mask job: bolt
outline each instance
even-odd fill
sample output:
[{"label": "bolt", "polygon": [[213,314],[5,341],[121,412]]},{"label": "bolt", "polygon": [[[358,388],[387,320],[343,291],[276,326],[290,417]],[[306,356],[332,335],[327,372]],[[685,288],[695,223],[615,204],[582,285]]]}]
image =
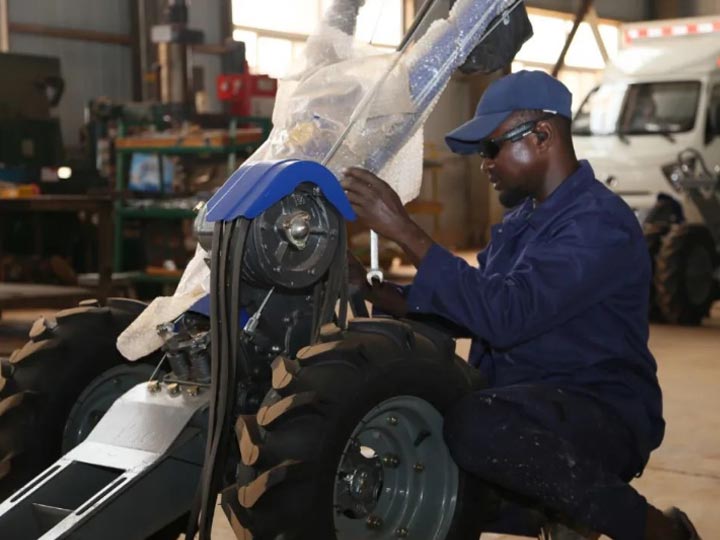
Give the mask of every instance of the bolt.
[{"label": "bolt", "polygon": [[425,468],[424,464],[418,462],[418,463],[415,464],[413,468],[415,472],[419,473],[424,471],[425,469]]},{"label": "bolt", "polygon": [[399,457],[393,454],[387,454],[382,457],[382,462],[386,467],[393,468],[397,468],[400,463]]},{"label": "bolt", "polygon": [[395,536],[399,538],[406,538],[408,535],[408,529],[403,527],[401,527],[395,530]]},{"label": "bolt", "polygon": [[369,515],[366,520],[366,524],[367,528],[372,529],[378,529],[382,527],[383,523],[382,519],[381,518],[374,515]]},{"label": "bolt", "polygon": [[199,387],[197,386],[191,386],[187,388],[187,394],[192,397],[198,396],[199,394]]},{"label": "bolt", "polygon": [[152,380],[147,383],[147,388],[151,393],[155,393],[159,391],[160,389],[160,384],[158,380]]},{"label": "bolt", "polygon": [[390,425],[394,426],[398,424],[398,420],[397,417],[393,416],[388,416],[386,419],[387,423]]},{"label": "bolt", "polygon": [[174,396],[178,395],[180,391],[180,386],[176,383],[172,383],[167,385],[167,389],[170,395]]}]

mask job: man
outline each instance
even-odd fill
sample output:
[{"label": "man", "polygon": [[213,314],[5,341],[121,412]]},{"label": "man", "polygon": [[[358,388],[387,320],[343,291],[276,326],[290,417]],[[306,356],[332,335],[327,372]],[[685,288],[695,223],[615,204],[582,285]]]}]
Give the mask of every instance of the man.
[{"label": "man", "polygon": [[463,398],[445,417],[445,439],[458,466],[504,491],[518,495],[579,530],[591,530],[618,540],[662,540],[699,539],[687,516],[675,508],[663,513],[653,507],[627,483],[642,471],[652,450],[659,446],[665,431],[655,361],[647,347],[648,329],[647,318],[650,263],[640,227],[631,209],[596,179],[589,164],[575,157],[571,136],[571,94],[563,84],[544,73],[523,71],[494,82],[480,101],[474,118],[446,136],[449,147],[459,154],[480,153],[484,167],[503,204],[514,209],[493,229],[491,244],[478,255],[478,270],[439,246],[410,219],[396,194],[379,178],[356,167],[346,171],[343,184],[359,218],[378,233],[398,243],[419,271],[406,295],[390,284],[368,286],[367,295],[381,310],[395,315],[428,314],[439,316],[466,330],[473,340],[469,361],[488,378],[489,388]]}]

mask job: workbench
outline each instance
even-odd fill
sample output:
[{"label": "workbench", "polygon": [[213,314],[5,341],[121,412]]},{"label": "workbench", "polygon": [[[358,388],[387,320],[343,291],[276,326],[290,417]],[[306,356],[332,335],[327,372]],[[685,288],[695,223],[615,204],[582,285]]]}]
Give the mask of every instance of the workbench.
[{"label": "workbench", "polygon": [[[33,308],[44,307],[57,308],[71,305],[81,299],[92,297],[104,300],[109,295],[112,284],[112,258],[113,230],[112,221],[113,201],[112,197],[99,197],[75,195],[42,195],[10,199],[0,199],[0,231],[3,227],[5,220],[12,219],[12,214],[23,213],[41,213],[58,212],[69,213],[88,212],[98,216],[97,228],[98,246],[98,285],[96,289],[91,288],[59,286],[27,283],[0,283],[0,313],[5,309]],[[0,254],[3,250],[0,237]]]}]

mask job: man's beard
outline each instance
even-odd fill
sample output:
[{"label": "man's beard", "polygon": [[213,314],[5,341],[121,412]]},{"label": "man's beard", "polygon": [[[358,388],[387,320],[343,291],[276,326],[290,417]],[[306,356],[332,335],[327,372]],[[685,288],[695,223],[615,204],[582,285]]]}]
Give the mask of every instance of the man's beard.
[{"label": "man's beard", "polygon": [[530,195],[526,191],[519,188],[511,188],[502,190],[499,195],[499,200],[502,205],[506,208],[510,209],[516,207],[526,199]]}]

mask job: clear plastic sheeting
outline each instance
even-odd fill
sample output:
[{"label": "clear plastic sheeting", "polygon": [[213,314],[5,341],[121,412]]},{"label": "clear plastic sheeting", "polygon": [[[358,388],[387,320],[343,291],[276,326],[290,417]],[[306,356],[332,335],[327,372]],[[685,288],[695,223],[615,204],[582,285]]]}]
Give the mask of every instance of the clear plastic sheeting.
[{"label": "clear plastic sheeting", "polygon": [[364,167],[385,179],[400,195],[404,203],[418,196],[422,178],[422,140],[421,129],[454,71],[460,66],[489,29],[490,22],[517,3],[513,0],[458,0],[447,18],[435,21],[421,37],[412,36],[403,50],[394,54],[373,55],[368,46],[355,42],[343,29],[353,28],[359,1],[338,0],[330,9],[324,22],[308,41],[306,64],[302,71],[281,82],[273,118],[274,128],[267,142],[249,159],[253,161],[292,158],[313,160],[325,163],[338,177],[344,168],[351,166]]}]

